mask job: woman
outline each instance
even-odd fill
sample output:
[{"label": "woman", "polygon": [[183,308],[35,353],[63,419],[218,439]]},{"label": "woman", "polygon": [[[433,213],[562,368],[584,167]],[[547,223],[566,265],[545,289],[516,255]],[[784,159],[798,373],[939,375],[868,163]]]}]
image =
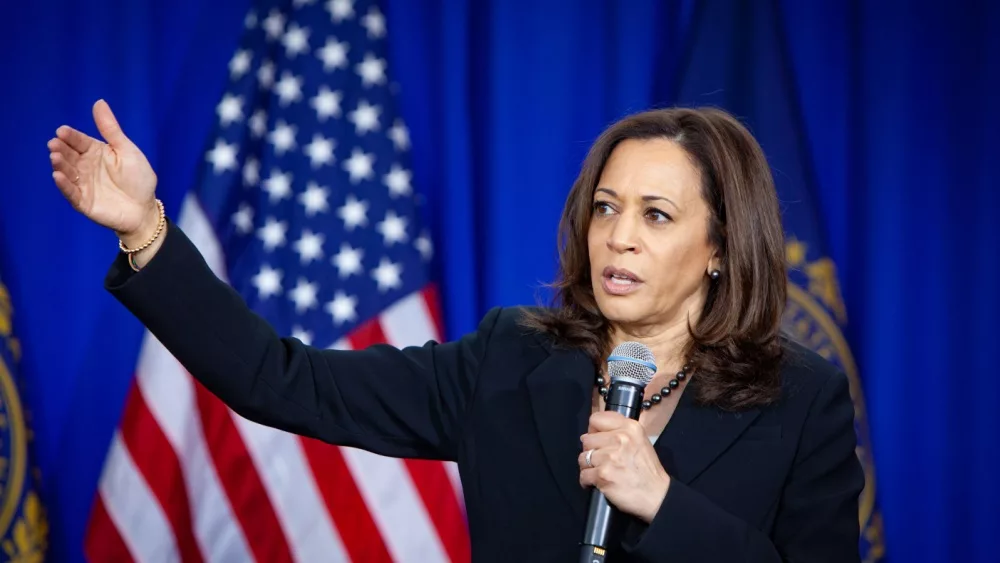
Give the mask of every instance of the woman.
[{"label": "woman", "polygon": [[[612,125],[594,144],[568,197],[562,220],[558,304],[549,309],[495,308],[485,316],[477,330],[454,342],[398,350],[385,345],[354,352],[318,349],[275,333],[230,287],[215,277],[183,232],[165,217],[155,196],[156,176],[141,152],[123,133],[106,103],[98,101],[93,114],[104,143],[63,125],[49,143],[55,184],[78,211],[118,234],[122,247],[106,278],[106,288],[143,322],[197,379],[243,417],[288,431],[389,456],[454,460],[459,465],[468,513],[474,561],[570,561],[578,558],[591,487],[598,487],[621,512],[608,561],[858,561],[858,499],[865,480],[854,451],[853,408],[845,376],[815,354],[781,337],[779,326],[786,294],[782,230],[776,195],[766,160],[754,139],[737,121],[719,110],[670,109],[636,114]],[[657,368],[638,422],[603,410],[604,360],[611,349],[624,341],[642,342],[654,353]]]}]

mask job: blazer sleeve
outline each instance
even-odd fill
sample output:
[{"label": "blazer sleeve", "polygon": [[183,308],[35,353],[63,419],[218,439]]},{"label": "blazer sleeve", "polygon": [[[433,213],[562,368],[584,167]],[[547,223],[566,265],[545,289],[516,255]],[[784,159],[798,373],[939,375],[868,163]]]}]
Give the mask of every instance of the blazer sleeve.
[{"label": "blazer sleeve", "polygon": [[794,465],[781,497],[773,530],[770,537],[719,507],[700,493],[680,482],[672,481],[659,511],[638,539],[624,547],[639,560],[652,563],[675,561],[678,553],[696,554],[704,561],[738,561],[750,563],[811,563],[828,562],[847,563],[860,561],[859,542],[860,529],[858,499],[864,485],[864,474],[855,452],[857,440],[854,428],[854,409],[849,392],[848,380],[841,372],[827,379],[816,396],[806,419]]},{"label": "blazer sleeve", "polygon": [[474,390],[479,369],[500,309],[491,310],[484,318],[478,330],[454,342],[435,343],[398,349],[388,345],[375,345],[363,350],[321,349],[303,344],[299,339],[279,336],[266,320],[254,312],[233,288],[218,278],[183,231],[169,222],[165,239],[158,253],[137,274],[129,267],[124,254],[119,253],[106,275],[105,288],[139,319],[192,376],[242,417],[268,426],[339,445],[356,447],[386,456],[450,460],[455,459],[465,411]]}]

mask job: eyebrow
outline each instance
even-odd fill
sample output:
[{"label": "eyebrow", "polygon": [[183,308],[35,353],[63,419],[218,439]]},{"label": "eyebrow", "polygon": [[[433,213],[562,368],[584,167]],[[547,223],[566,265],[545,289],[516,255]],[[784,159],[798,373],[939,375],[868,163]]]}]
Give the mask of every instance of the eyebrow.
[{"label": "eyebrow", "polygon": [[[677,204],[668,198],[663,196],[651,195],[646,195],[642,196],[642,201],[653,201],[660,200],[665,201],[670,204],[674,207],[679,211]],[[604,192],[615,198],[619,198],[619,195],[614,191],[608,188],[599,187],[595,191],[595,195],[599,192]]]}]

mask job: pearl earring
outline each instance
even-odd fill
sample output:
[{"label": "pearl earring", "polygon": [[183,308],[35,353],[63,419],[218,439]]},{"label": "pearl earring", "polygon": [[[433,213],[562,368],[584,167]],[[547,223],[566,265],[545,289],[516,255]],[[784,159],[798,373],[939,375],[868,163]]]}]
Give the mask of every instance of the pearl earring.
[{"label": "pearl earring", "polygon": [[717,281],[721,275],[721,274],[720,270],[716,269],[714,269],[710,272],[709,276],[713,281]]}]

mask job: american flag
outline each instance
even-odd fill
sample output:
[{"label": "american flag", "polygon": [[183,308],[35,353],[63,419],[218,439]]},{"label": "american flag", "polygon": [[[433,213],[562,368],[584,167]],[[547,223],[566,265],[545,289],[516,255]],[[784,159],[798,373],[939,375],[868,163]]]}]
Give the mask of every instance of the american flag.
[{"label": "american flag", "polygon": [[[376,2],[358,0],[258,1],[245,18],[245,33],[228,66],[229,83],[217,106],[218,122],[208,142],[199,181],[184,202],[178,222],[218,275],[238,290],[249,305],[282,333],[319,347],[360,348],[383,341],[400,347],[442,338],[436,293],[427,271],[432,248],[427,232],[420,227],[409,167],[409,135],[395,104],[396,89],[387,72],[386,19]],[[106,459],[86,540],[87,557],[96,562],[468,561],[469,545],[457,473],[453,463],[392,459],[355,449],[336,447],[266,427],[241,418],[201,387],[150,333],[146,334],[122,419]]]}]

